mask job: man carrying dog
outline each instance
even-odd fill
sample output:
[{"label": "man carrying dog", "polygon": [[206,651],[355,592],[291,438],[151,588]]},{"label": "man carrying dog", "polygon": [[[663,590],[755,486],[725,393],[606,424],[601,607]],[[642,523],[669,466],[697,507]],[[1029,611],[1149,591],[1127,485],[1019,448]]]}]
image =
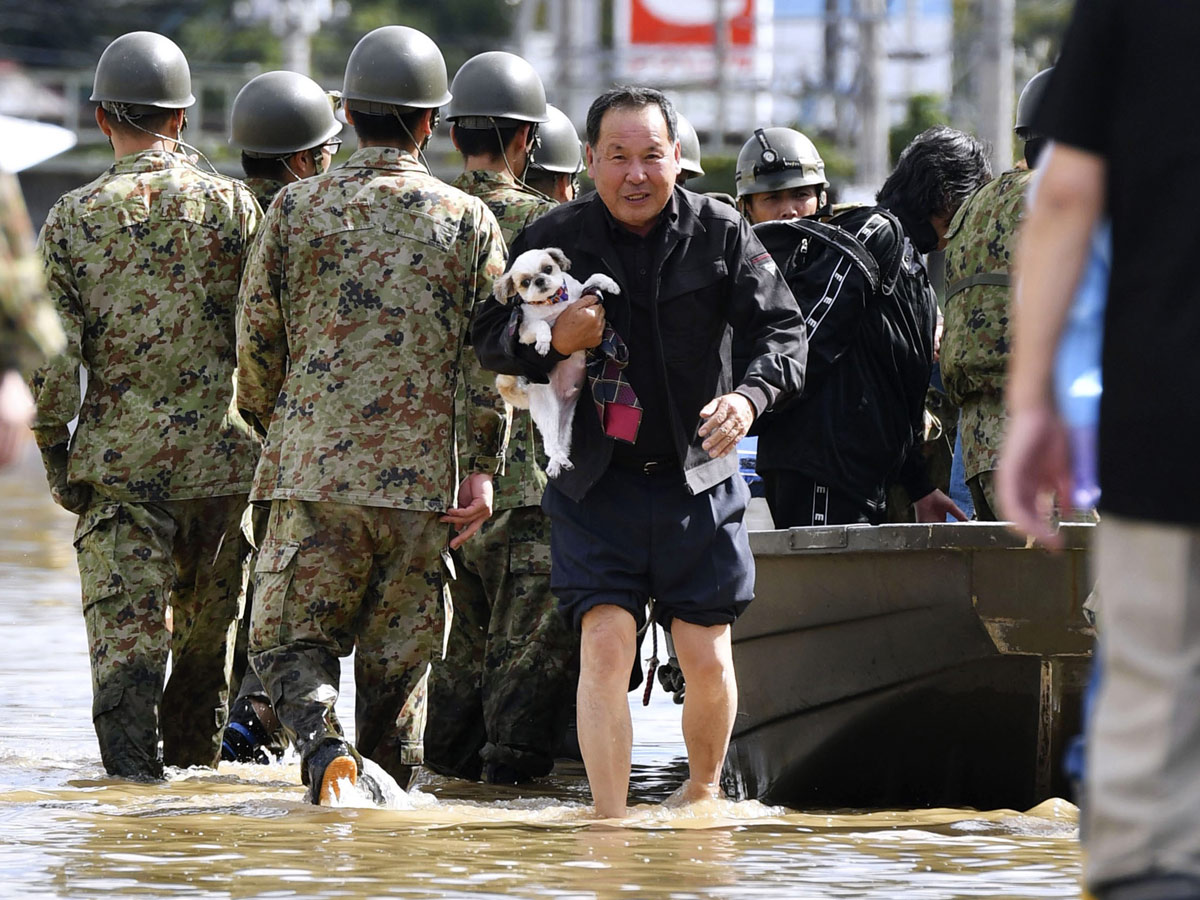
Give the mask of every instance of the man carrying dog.
[{"label": "man carrying dog", "polygon": [[[136,31],[113,40],[98,61],[93,94],[97,123],[114,148],[116,164],[97,180],[62,197],[51,210],[39,241],[54,298],[67,335],[67,347],[34,375],[37,410],[34,429],[55,501],[78,516],[76,539],[93,683],[93,719],[105,768],[112,776],[161,778],[163,766],[216,766],[225,711],[235,630],[243,582],[240,524],[258,453],[257,443],[232,412],[235,310],[244,254],[260,212],[254,198],[242,184],[201,170],[177,151],[186,108],[194,103],[187,61],[178,47],[163,35]],[[80,398],[79,366],[89,377],[87,395]],[[168,652],[173,668],[164,689]],[[79,416],[73,436],[67,423]]]},{"label": "man carrying dog", "polygon": [[[514,410],[504,473],[495,479],[494,514],[476,537],[453,552],[456,573],[452,588],[454,618],[444,659],[435,662],[430,675],[429,713],[425,737],[425,765],[447,775],[496,783],[520,783],[549,773],[566,725],[575,680],[577,640],[550,593],[549,523],[539,504],[547,482],[529,410]],[[540,124],[548,119],[544,88],[532,65],[512,54],[493,50],[466,61],[454,78],[448,115],[452,139],[464,158],[465,170],[452,185],[484,201],[497,219],[506,242],[511,242],[520,230],[556,205],[523,184]],[[476,402],[503,405],[492,386]]]},{"label": "man carrying dog", "polygon": [[[621,295],[574,304],[557,319],[548,356],[516,342],[511,308],[496,302],[483,306],[472,334],[485,367],[546,382],[551,367],[574,351],[597,347],[574,419],[572,462],[548,487],[542,505],[551,518],[552,587],[582,637],[577,729],[597,812],[605,818],[625,815],[633,734],[626,696],[639,630],[646,621],[646,601],[654,600],[653,618],[670,629],[688,685],[682,726],[689,754],[690,777],[675,798],[683,803],[716,796],[737,702],[731,655],[730,625],[753,597],[754,568],[743,517],[748,496],[733,450],[757,414],[802,388],[806,341],[801,312],[770,258],[735,209],[676,187],[680,156],[673,105],[658,91],[623,86],[602,94],[588,110],[586,155],[596,194],[557,208],[524,230],[512,247],[513,258],[529,248],[559,246],[572,262],[571,273],[581,281],[600,271],[619,282]],[[731,327],[750,336],[756,352],[741,383],[733,385],[729,349]]]},{"label": "man carrying dog", "polygon": [[[494,217],[482,202],[436,180],[424,166],[421,151],[436,125],[436,109],[450,100],[444,61],[435,43],[416,29],[386,25],[362,37],[347,62],[343,98],[360,148],[334,172],[291,184],[267,211],[242,288],[238,338],[238,406],[266,435],[251,499],[271,502],[270,520],[257,565],[249,654],[282,724],[301,755],[313,802],[326,804],[339,797],[341,781],[364,782],[362,756],[371,757],[403,787],[422,758],[426,671],[442,647],[447,521],[460,530],[455,547],[475,532],[491,510],[491,476],[498,468],[508,427],[466,345],[474,306],[489,296],[493,279],[503,272],[504,246]],[[348,746],[335,714],[341,659],[355,650],[356,748]],[[466,476],[459,482],[454,421],[467,416]],[[455,409],[458,384],[473,377],[464,410]]]}]

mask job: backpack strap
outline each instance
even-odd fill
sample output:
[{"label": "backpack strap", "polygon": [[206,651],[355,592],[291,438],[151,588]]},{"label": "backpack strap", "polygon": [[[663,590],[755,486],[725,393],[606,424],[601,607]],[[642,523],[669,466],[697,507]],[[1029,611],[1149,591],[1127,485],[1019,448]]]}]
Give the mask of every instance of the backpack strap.
[{"label": "backpack strap", "polygon": [[[876,290],[886,296],[890,296],[894,290],[904,259],[908,240],[899,221],[893,213],[881,207],[875,207],[864,223],[858,229],[854,235],[872,259],[876,258],[867,248],[872,237],[885,228],[891,231],[894,238],[894,248],[889,251],[885,258],[875,260],[880,276],[878,284],[872,285]],[[834,218],[830,223],[839,227],[838,219],[855,211],[851,210]]]},{"label": "backpack strap", "polygon": [[1009,273],[1003,272],[995,272],[993,273],[980,273],[966,277],[955,282],[946,292],[944,302],[949,301],[955,294],[974,286],[986,286],[1011,287],[1011,277]]},{"label": "backpack strap", "polygon": [[[860,238],[846,230],[837,226],[810,219],[794,219],[783,222],[770,223],[773,228],[783,225],[820,242],[831,246],[844,256],[863,273],[873,291],[880,291],[882,280],[879,264]],[[804,252],[806,248],[802,243],[797,243],[797,254]]]}]

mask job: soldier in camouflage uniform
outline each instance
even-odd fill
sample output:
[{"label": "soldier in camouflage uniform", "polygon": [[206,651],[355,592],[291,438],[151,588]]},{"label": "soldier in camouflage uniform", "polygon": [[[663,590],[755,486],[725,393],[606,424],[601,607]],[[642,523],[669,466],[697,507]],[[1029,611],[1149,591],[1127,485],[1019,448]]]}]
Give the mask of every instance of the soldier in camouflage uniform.
[{"label": "soldier in camouflage uniform", "polygon": [[22,376],[29,373],[45,359],[65,349],[66,339],[54,307],[48,297],[43,269],[35,250],[32,230],[17,178],[9,173],[0,171],[0,466],[11,462],[32,419],[33,404]]},{"label": "soldier in camouflage uniform", "polygon": [[[343,97],[360,148],[334,172],[289,185],[271,206],[257,237],[242,289],[238,337],[238,408],[266,434],[251,499],[271,502],[270,520],[257,565],[250,642],[251,662],[267,689],[276,713],[303,758],[302,774],[313,802],[328,803],[339,797],[343,778],[372,790],[361,759],[368,756],[405,786],[423,756],[426,671],[442,648],[447,521],[460,529],[452,548],[474,533],[491,510],[491,474],[499,470],[508,423],[466,343],[474,306],[485,301],[504,266],[504,245],[495,219],[482,202],[436,180],[421,162],[420,151],[435,126],[436,108],[450,100],[442,54],[424,33],[402,26],[384,26],[361,38],[348,60]],[[355,650],[356,748],[348,746],[334,711],[341,659]],[[465,415],[465,447],[456,447],[455,424]],[[462,406],[455,403],[459,382],[469,384]],[[456,491],[459,452],[467,474]]]},{"label": "soldier in camouflage uniform", "polygon": [[[240,90],[232,105],[230,142],[240,149],[245,181],[264,211],[284,185],[325,172],[342,141],[336,136],[343,127],[334,116],[331,98],[316,82],[296,72],[276,71],[257,75]],[[248,664],[248,637],[253,598],[252,586],[248,591],[236,645],[232,682],[237,694],[231,707],[222,743],[222,758],[229,761],[267,763],[270,754],[278,758],[287,747],[287,740],[260,680]],[[257,561],[255,551],[266,536],[267,508],[252,505],[246,535],[250,572]]]},{"label": "soldier in camouflage uniform", "polygon": [[[504,474],[496,478],[495,516],[483,527],[480,540],[469,542],[455,552],[456,579],[451,587],[455,615],[444,660],[435,663],[431,673],[429,718],[425,737],[426,765],[439,772],[473,780],[483,777],[490,782],[517,783],[550,773],[574,692],[578,641],[549,589],[549,522],[539,506],[546,483],[538,437],[528,409],[514,411]],[[465,171],[452,185],[484,201],[496,217],[506,242],[556,204],[526,187],[516,174],[525,172],[539,123],[547,121],[544,87],[528,62],[507,52],[487,52],[468,60],[455,76],[448,116],[453,125],[451,136],[465,160]],[[473,402],[505,404],[490,391]]]},{"label": "soldier in camouflage uniform", "polygon": [[1051,69],[1036,74],[1023,90],[1018,102],[1016,135],[1025,142],[1026,167],[1009,170],[978,190],[960,209],[950,225],[945,253],[946,290],[940,364],[947,395],[962,410],[959,424],[965,476],[979,520],[994,521],[999,517],[994,482],[1006,423],[1003,395],[1010,349],[1010,273],[1025,196],[1043,140],[1031,131],[1032,117]]},{"label": "soldier in camouflage uniform", "polygon": [[[52,292],[67,336],[67,348],[37,371],[32,381],[37,408],[34,429],[55,500],[79,516],[75,533],[93,680],[93,717],[105,769],[112,775],[140,778],[161,777],[163,767],[217,764],[242,586],[239,528],[258,452],[253,436],[232,411],[235,307],[245,250],[260,212],[253,196],[238,182],[202,171],[176,150],[186,107],[193,103],[187,62],[178,47],[162,35],[137,31],[114,40],[98,61],[93,96],[98,124],[113,145],[117,163],[96,180],[63,196],[52,208],[39,241]],[[79,366],[89,375],[86,396],[80,397]],[[169,652],[172,675],[163,687]],[[73,436],[67,423],[78,414]]]},{"label": "soldier in camouflage uniform", "polygon": [[256,76],[241,89],[232,106],[230,143],[241,150],[241,163],[246,176],[244,183],[251,189],[263,210],[267,209],[277,193],[286,184],[327,171],[342,141],[337,136],[343,127],[334,116],[331,98],[316,82],[298,72],[274,71]]},{"label": "soldier in camouflage uniform", "polygon": [[538,147],[526,170],[525,184],[557,202],[568,202],[577,196],[579,185],[577,176],[583,170],[583,146],[573,123],[563,112],[552,105],[546,104],[547,121],[538,125]]}]

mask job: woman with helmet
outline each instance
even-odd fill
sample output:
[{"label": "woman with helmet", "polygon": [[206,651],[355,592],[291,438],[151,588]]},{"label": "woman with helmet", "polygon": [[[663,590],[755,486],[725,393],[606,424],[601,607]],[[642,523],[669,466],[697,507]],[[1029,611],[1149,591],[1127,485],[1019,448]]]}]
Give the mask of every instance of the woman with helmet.
[{"label": "woman with helmet", "polygon": [[756,128],[753,136],[744,144],[737,158],[735,179],[738,208],[753,224],[769,221],[811,217],[827,207],[827,187],[824,163],[814,144],[803,134],[789,127]]}]

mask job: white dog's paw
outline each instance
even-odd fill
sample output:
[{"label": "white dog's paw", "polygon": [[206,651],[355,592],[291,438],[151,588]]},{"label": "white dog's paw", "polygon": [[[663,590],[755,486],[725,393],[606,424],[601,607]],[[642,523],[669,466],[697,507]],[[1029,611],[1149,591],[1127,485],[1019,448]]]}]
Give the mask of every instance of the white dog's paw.
[{"label": "white dog's paw", "polygon": [[596,273],[589,277],[584,286],[586,288],[597,288],[605,293],[616,295],[620,295],[620,289],[616,282],[610,277],[602,273]]},{"label": "white dog's paw", "polygon": [[562,471],[573,469],[573,465],[567,457],[561,457],[551,456],[547,464],[546,473],[548,477],[553,478],[557,477]]},{"label": "white dog's paw", "polygon": [[546,338],[536,340],[534,345],[537,352],[543,356],[547,355],[551,346],[551,339]]}]

